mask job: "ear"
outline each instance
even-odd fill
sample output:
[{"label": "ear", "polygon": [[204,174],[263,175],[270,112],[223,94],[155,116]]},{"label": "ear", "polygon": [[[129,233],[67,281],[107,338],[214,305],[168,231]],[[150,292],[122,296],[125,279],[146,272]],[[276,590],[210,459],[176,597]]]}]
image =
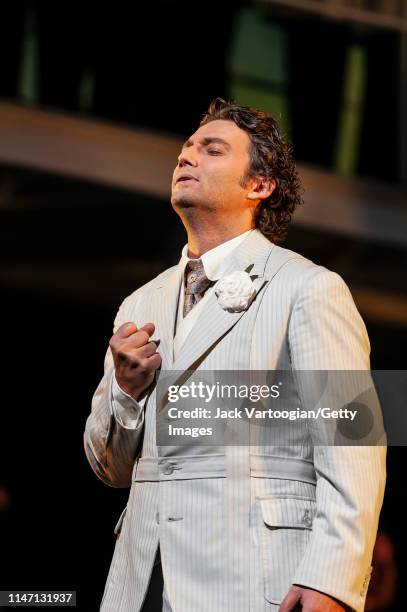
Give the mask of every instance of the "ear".
[{"label": "ear", "polygon": [[269,178],[258,176],[260,177],[254,177],[250,186],[251,190],[247,193],[246,197],[251,200],[262,200],[267,198],[271,195],[274,190],[276,186],[276,182],[274,178],[269,179]]}]

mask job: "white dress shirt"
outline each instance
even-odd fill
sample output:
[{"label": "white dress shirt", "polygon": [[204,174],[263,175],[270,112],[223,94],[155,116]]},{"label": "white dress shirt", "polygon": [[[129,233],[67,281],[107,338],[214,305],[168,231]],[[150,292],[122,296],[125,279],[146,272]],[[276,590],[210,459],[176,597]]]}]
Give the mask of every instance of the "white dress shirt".
[{"label": "white dress shirt", "polygon": [[[177,312],[176,329],[173,346],[173,359],[177,358],[178,354],[197,320],[201,311],[215,287],[211,286],[206,291],[203,298],[193,307],[187,315],[183,318],[184,292],[184,273],[187,263],[194,258],[188,258],[188,243],[182,249],[180,261],[178,267],[180,274],[180,293]],[[134,429],[138,427],[146,399],[146,397],[138,402],[130,395],[124,392],[119,386],[114,375],[112,383],[112,389],[111,400],[113,413],[117,421],[125,428]],[[205,273],[209,280],[216,281],[221,278],[228,264],[227,259],[237,247],[252,230],[249,230],[225,242],[204,253],[200,258],[202,261]]]}]

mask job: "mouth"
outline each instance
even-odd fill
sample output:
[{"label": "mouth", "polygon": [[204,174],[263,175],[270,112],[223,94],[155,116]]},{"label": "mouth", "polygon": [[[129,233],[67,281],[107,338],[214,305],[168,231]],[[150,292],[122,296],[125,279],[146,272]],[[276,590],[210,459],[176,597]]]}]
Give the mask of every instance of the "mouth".
[{"label": "mouth", "polygon": [[192,175],[188,174],[185,174],[178,177],[175,184],[177,184],[181,182],[185,183],[190,182],[197,181],[198,183],[198,179]]}]

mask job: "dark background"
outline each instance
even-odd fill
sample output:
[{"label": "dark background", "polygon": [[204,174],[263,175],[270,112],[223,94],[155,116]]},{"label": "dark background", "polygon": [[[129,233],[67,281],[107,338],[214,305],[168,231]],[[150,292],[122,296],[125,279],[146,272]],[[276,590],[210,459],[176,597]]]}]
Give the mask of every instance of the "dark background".
[{"label": "dark background", "polygon": [[[127,500],[128,491],[112,489],[99,482],[89,467],[83,451],[82,436],[93,393],[103,373],[103,361],[118,306],[126,295],[178,260],[186,236],[168,201],[3,162],[0,166],[0,193],[4,204],[0,209],[0,296],[2,311],[3,393],[0,448],[1,524],[1,589],[76,589],[79,609],[98,610],[114,546],[113,528]],[[212,96],[229,96],[233,78],[228,57],[239,12],[250,3],[204,3],[162,2],[129,8],[122,4],[94,9],[87,4],[20,2],[0,9],[0,96],[9,103],[28,104],[21,97],[21,69],[28,26],[36,31],[39,63],[31,105],[131,127],[141,126],[179,135],[191,134]],[[289,105],[291,139],[298,160],[335,172],[334,155],[346,51],[352,43],[362,45],[366,52],[367,79],[358,152],[352,177],[378,180],[402,192],[405,188],[400,152],[401,33],[394,30],[370,28],[277,9],[261,13],[264,20],[280,27],[285,33],[288,50],[285,80],[273,84],[254,79],[249,85],[269,94],[281,94]],[[349,286],[360,284],[401,297],[406,296],[406,249],[400,245],[349,236],[294,224],[284,245],[341,274]],[[405,448],[389,448],[388,481],[380,526],[393,540],[401,580],[405,573],[405,533],[400,492],[405,466]],[[372,346],[372,369],[405,369],[406,319],[370,317],[362,311]],[[92,74],[93,92],[86,105],[79,94],[83,73]],[[389,610],[403,610],[400,595]]]}]

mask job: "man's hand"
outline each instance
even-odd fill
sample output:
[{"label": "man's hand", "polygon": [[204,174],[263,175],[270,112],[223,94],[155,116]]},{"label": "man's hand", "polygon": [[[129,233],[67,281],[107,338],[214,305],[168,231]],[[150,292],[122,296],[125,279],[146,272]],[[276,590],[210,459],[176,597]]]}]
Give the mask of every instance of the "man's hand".
[{"label": "man's hand", "polygon": [[155,329],[154,323],[148,323],[139,329],[134,323],[124,323],[110,339],[109,344],[114,360],[116,380],[121,389],[130,395],[137,401],[143,397],[144,393],[153,381],[155,372],[161,366],[161,356],[156,352],[158,344],[149,340]]},{"label": "man's hand", "polygon": [[346,612],[350,610],[350,608],[342,604],[335,599],[316,590],[304,587],[293,585],[290,589],[279,607],[279,612]]}]

